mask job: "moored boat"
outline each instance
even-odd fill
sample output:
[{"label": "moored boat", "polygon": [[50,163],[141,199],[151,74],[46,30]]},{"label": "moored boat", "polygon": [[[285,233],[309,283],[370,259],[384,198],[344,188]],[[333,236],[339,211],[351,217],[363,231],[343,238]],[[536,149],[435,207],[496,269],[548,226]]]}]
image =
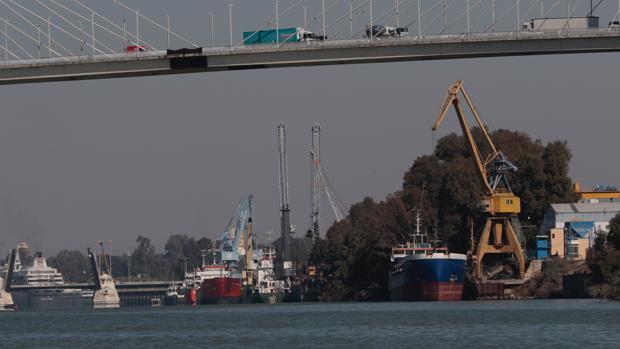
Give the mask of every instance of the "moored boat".
[{"label": "moored boat", "polygon": [[201,303],[204,304],[238,304],[242,302],[242,281],[241,277],[235,277],[231,274],[226,276],[213,278],[204,280],[201,290],[201,296],[202,294]]},{"label": "moored boat", "polygon": [[447,247],[439,247],[437,242],[429,243],[420,231],[420,219],[418,211],[416,229],[413,241],[405,244],[397,245],[392,248],[391,263],[391,268],[389,276],[389,288],[392,301],[453,301],[462,300],[465,269],[467,258],[465,254],[450,253]]}]

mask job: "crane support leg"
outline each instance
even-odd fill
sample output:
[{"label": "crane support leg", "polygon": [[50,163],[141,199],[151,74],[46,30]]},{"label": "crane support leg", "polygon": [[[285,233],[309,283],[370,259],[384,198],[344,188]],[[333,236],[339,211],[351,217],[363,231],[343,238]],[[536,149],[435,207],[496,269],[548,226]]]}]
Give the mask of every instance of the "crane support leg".
[{"label": "crane support leg", "polygon": [[[520,244],[509,217],[500,217],[498,218],[489,218],[486,222],[477,248],[476,261],[474,273],[475,278],[479,280],[482,278],[483,264],[485,255],[490,254],[513,254],[517,259],[519,271],[519,278],[522,278],[525,272],[525,258]],[[506,237],[506,243],[503,242],[504,232]],[[493,242],[490,241],[491,234],[493,234]]]}]

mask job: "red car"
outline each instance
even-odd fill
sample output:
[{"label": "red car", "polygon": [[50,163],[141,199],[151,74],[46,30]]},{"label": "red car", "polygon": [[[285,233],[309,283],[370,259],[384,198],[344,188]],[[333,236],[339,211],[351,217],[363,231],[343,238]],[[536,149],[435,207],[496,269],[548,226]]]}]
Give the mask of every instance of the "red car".
[{"label": "red car", "polygon": [[147,50],[144,46],[134,45],[130,45],[126,47],[126,52],[140,52],[147,51]]}]

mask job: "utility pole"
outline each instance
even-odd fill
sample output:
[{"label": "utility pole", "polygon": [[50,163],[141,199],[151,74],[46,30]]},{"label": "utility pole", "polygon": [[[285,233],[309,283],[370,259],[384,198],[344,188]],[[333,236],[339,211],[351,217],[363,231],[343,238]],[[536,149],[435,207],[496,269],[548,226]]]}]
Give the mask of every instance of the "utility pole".
[{"label": "utility pole", "polygon": [[[126,21],[123,17],[122,21],[123,35],[123,42],[122,47],[123,51],[126,51],[127,49],[127,36],[126,25]],[[81,22],[80,23],[81,25]]]},{"label": "utility pole", "polygon": [[211,47],[215,46],[214,45],[214,16],[212,11],[209,11],[211,22]]},{"label": "utility pole", "polygon": [[469,40],[470,30],[470,0],[467,0],[466,7],[467,5],[467,12],[466,10],[467,16],[467,37]]},{"label": "utility pole", "polygon": [[520,19],[520,0],[517,0],[517,20],[517,36],[519,39],[520,35],[521,28]]},{"label": "utility pole", "polygon": [[399,28],[400,28],[400,15],[399,0],[395,0],[396,6],[396,27]]},{"label": "utility pole", "polygon": [[447,0],[444,0],[443,7],[444,26],[444,32],[447,31]]},{"label": "utility pole", "polygon": [[279,1],[275,1],[275,5],[276,21],[276,43],[279,47],[279,38],[280,40],[279,31]]},{"label": "utility pole", "polygon": [[304,22],[304,30],[307,30],[307,7],[305,6],[303,6]]},{"label": "utility pole", "polygon": [[8,45],[8,20],[4,20],[4,30],[5,48],[5,63],[8,63],[8,52],[9,54]]},{"label": "utility pole", "polygon": [[322,18],[323,36],[323,44],[324,46],[326,39],[327,41],[326,26],[326,20],[325,15],[326,17],[325,10],[325,0],[322,0]]},{"label": "utility pole", "polygon": [[373,38],[373,1],[371,0],[369,0],[369,5],[370,23],[370,43],[372,46]]},{"label": "utility pole", "polygon": [[48,42],[48,58],[51,58],[52,54],[52,50],[51,45],[52,45],[51,34],[51,16],[48,16],[47,20],[48,20]]},{"label": "utility pole", "polygon": [[230,48],[232,51],[233,41],[233,31],[232,14],[232,10],[233,4],[229,4],[229,25],[230,43]]},{"label": "utility pole", "polygon": [[140,10],[136,11],[136,39],[137,43],[136,44],[138,48],[137,52],[139,53],[140,51],[140,39],[139,26]]},{"label": "utility pole", "polygon": [[496,11],[495,8],[495,0],[491,0],[492,14],[492,31],[495,32],[496,19],[495,16]]},{"label": "utility pole", "polygon": [[417,0],[417,4],[418,20],[418,36],[421,36],[422,32],[421,34],[422,29],[421,24],[421,0]]},{"label": "utility pole", "polygon": [[170,34],[170,19],[169,15],[166,15],[167,33],[167,47],[169,50],[171,41]]},{"label": "utility pole", "polygon": [[354,37],[353,36],[353,7],[352,3],[349,2],[349,12],[350,30],[350,38]]},{"label": "utility pole", "polygon": [[37,45],[38,55],[39,60],[41,57],[41,32],[40,25],[37,25],[38,39]]},{"label": "utility pole", "polygon": [[95,14],[93,13],[91,13],[91,26],[92,44],[92,55],[94,56],[96,52],[95,51],[95,21],[94,23]]}]

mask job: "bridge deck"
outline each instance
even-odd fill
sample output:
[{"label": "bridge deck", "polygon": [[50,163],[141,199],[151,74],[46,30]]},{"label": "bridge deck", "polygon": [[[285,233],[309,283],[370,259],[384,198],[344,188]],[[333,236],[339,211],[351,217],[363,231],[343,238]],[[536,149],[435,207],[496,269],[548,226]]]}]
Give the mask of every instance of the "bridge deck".
[{"label": "bridge deck", "polygon": [[620,51],[620,32],[602,29],[592,30],[555,32],[540,32],[528,31],[518,32],[427,36],[372,40],[364,39],[284,44],[280,45],[262,45],[204,48],[200,54],[180,55],[168,55],[166,51],[158,51],[88,56],[65,57],[17,61],[12,61],[0,66],[0,84],[12,84],[125,77],[268,68],[405,61],[530,55],[604,52]]}]

